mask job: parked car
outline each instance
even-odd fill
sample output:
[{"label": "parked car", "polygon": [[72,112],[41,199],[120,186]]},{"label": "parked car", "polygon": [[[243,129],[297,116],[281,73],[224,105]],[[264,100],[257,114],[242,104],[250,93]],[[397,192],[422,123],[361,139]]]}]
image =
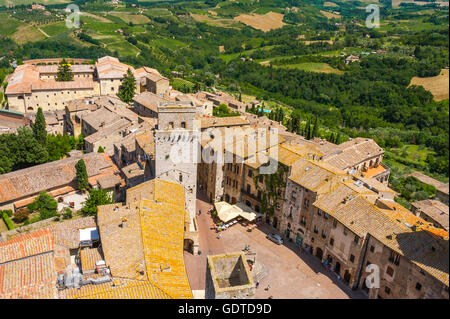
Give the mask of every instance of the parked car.
[{"label": "parked car", "polygon": [[279,245],[283,244],[283,240],[281,238],[278,234],[269,234],[265,237]]}]

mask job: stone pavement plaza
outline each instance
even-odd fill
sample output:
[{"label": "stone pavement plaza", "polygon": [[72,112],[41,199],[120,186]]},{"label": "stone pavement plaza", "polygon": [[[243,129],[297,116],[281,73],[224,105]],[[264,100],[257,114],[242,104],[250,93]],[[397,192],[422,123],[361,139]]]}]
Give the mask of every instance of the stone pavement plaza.
[{"label": "stone pavement plaza", "polygon": [[[217,233],[212,229],[213,223],[211,216],[206,213],[211,204],[197,199],[197,211],[201,208],[202,214],[197,219],[200,236],[199,238],[201,255],[195,256],[187,252],[184,253],[185,263],[192,291],[204,290],[206,271],[206,256],[212,254],[218,254],[242,251],[246,244],[250,246],[251,251],[256,253],[257,262],[262,263],[267,274],[260,282],[259,288],[256,289],[256,298],[265,299],[271,296],[276,299],[280,298],[293,299],[333,299],[368,298],[360,291],[353,291],[337,278],[334,273],[327,272],[316,257],[302,251],[291,242],[284,245],[277,245],[266,238],[266,234],[273,231],[272,227],[265,224],[248,233],[246,228],[238,223],[222,233],[222,239],[217,239]],[[265,289],[269,283],[271,287],[267,292]]]}]

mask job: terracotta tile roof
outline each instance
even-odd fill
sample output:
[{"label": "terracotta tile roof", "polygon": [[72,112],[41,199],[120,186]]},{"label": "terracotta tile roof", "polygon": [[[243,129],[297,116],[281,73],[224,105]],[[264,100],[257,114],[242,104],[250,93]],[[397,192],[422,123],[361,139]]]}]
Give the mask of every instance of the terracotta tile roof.
[{"label": "terracotta tile roof", "polygon": [[[423,269],[443,283],[448,285],[449,281],[448,238],[448,232],[446,239],[436,236],[432,229],[417,228],[415,231],[407,221],[414,218],[410,212],[396,212],[386,209],[381,209],[371,203],[361,195],[353,193],[340,187],[338,190],[322,196],[314,205],[324,211],[336,219],[357,235],[363,238],[369,234],[388,247],[393,250],[404,256],[417,266]],[[432,251],[431,246],[436,247],[436,251]],[[397,214],[401,215],[400,219]]]},{"label": "terracotta tile roof", "polygon": [[[105,260],[110,267],[112,276],[144,281],[151,293],[151,298],[167,297],[174,298],[193,298],[191,292],[184,264],[183,251],[185,207],[184,198],[184,189],[181,185],[156,179],[141,184],[127,190],[127,206],[116,204],[101,206],[98,211],[98,221]],[[122,227],[123,218],[126,218],[126,226]],[[155,292],[154,287],[158,288]]]},{"label": "terracotta tile roof", "polygon": [[142,175],[144,174],[144,170],[140,168],[138,164],[136,163],[134,163],[122,168],[122,171],[123,173],[126,177],[128,179],[138,176]]},{"label": "terracotta tile roof", "polygon": [[397,207],[402,205],[397,203],[395,210],[389,209],[381,209],[382,212],[386,214],[392,219],[398,222],[407,224],[415,227],[419,229],[427,231],[439,237],[448,238],[448,231],[439,228],[435,228],[432,223],[430,223],[419,217],[415,215],[405,208],[401,209]]},{"label": "terracotta tile roof", "polygon": [[137,185],[131,188],[127,189],[126,194],[126,204],[129,205],[136,202],[140,201],[144,199],[154,199],[155,186],[155,182],[151,180]]},{"label": "terracotta tile roof", "polygon": [[42,254],[29,257],[11,262],[0,264],[0,299],[52,299],[57,298],[56,279],[56,273],[53,252],[47,252]]},{"label": "terracotta tile roof", "polygon": [[328,190],[330,186],[330,182],[336,180],[343,180],[346,175],[344,171],[338,169],[326,163],[311,160],[301,159],[293,164],[291,170],[291,174],[288,178],[298,184],[311,190],[317,192],[321,191],[322,187]]},{"label": "terracotta tile roof", "polygon": [[70,252],[69,248],[67,246],[59,245],[55,243],[54,250],[54,257],[55,271],[59,274],[61,274],[65,272],[67,268],[67,266],[71,265],[71,261]]},{"label": "terracotta tile roof", "polygon": [[151,131],[144,131],[146,132],[137,133],[135,137],[136,142],[139,146],[146,154],[151,155],[149,154],[154,154],[155,150],[155,146],[154,139],[153,135]]},{"label": "terracotta tile roof", "polygon": [[[72,64],[71,67],[72,73],[94,73],[94,65],[88,65]],[[51,65],[36,65],[36,67],[39,72],[39,73],[54,74],[56,75],[58,71],[59,65],[53,64]]]},{"label": "terracotta tile roof", "polygon": [[[40,73],[56,73],[58,67],[57,65],[39,66],[28,64],[22,64],[24,65],[19,65],[9,79],[8,86],[5,93],[7,94],[16,94],[31,93],[35,90],[76,89],[93,89],[94,83],[92,79],[84,78],[76,78],[72,81],[63,82],[59,82],[54,79],[40,79]],[[92,67],[87,65],[72,66],[77,71],[74,73],[83,72],[93,72],[91,71],[84,71]]]},{"label": "terracotta tile roof", "polygon": [[420,201],[414,202],[411,205],[440,224],[448,231],[449,229],[449,206],[444,204],[439,201],[433,200],[424,200]]},{"label": "terracotta tile roof", "polygon": [[76,176],[76,171],[75,166],[79,159],[83,158],[85,162],[88,176],[93,176],[98,174],[112,165],[100,153],[89,153],[81,156],[71,157],[43,164],[5,174],[0,175],[0,203],[11,201],[27,196],[37,194],[42,191],[58,187],[66,186],[72,182]]},{"label": "terracotta tile roof", "polygon": [[89,177],[88,180],[89,184],[93,187],[97,185],[99,180],[106,178],[113,177],[113,179],[118,179],[119,182],[121,187],[124,187],[126,183],[120,174],[120,170],[117,165],[113,162],[111,157],[105,153],[100,153],[100,154],[103,158],[109,165],[108,167],[101,170],[99,174]]},{"label": "terracotta tile roof", "polygon": [[[287,144],[283,143],[283,144],[272,147],[266,151],[261,152],[287,166],[290,166],[300,159],[306,156],[312,155],[314,154],[320,156],[320,152],[319,154],[315,153],[319,150],[313,146],[307,145],[308,146],[303,145],[296,147],[291,147],[291,145],[285,146]],[[245,161],[245,164],[255,169],[259,168],[263,163],[258,160],[258,156],[256,156],[256,159],[253,157]]]},{"label": "terracotta tile roof", "polygon": [[93,271],[96,269],[96,263],[99,261],[103,260],[103,258],[102,253],[100,248],[84,248],[80,250],[81,269],[82,273]]},{"label": "terracotta tile roof", "polygon": [[38,81],[39,81],[39,73],[36,67],[31,65],[19,65],[14,72],[10,77],[8,81],[8,85],[5,91],[5,95],[13,94],[28,93],[32,93],[32,83]]},{"label": "terracotta tile roof", "polygon": [[99,79],[121,79],[126,73],[129,68],[134,74],[135,69],[131,66],[122,63],[116,58],[108,56],[104,56],[106,57],[99,58],[96,64],[97,73]]},{"label": "terracotta tile roof", "polygon": [[151,73],[155,74],[160,75],[160,72],[157,70],[156,69],[145,66],[136,70],[136,75],[141,76],[143,76],[148,73]]},{"label": "terracotta tile roof", "polygon": [[133,280],[121,278],[115,278],[113,281],[97,285],[87,285],[83,286],[79,289],[67,289],[60,292],[60,297],[66,299],[172,299],[169,295],[155,285],[148,281]]},{"label": "terracotta tile roof", "polygon": [[313,144],[309,144],[299,143],[295,140],[291,142],[289,142],[283,143],[281,146],[289,151],[299,155],[304,156],[311,153],[319,156],[323,156],[323,152],[320,149],[320,148]]},{"label": "terracotta tile roof", "polygon": [[169,79],[159,74],[151,73],[149,73],[145,75],[145,77],[154,82],[158,82],[159,81],[164,80],[168,81]]},{"label": "terracotta tile roof", "polygon": [[156,113],[158,113],[158,106],[160,102],[167,102],[168,100],[153,93],[148,91],[139,94],[134,97],[133,100],[134,101],[139,104],[147,108]]},{"label": "terracotta tile roof", "polygon": [[[282,136],[274,134],[268,130],[257,131],[251,130],[244,130],[241,135],[237,135],[236,138],[231,139],[228,144],[225,138],[224,148],[226,151],[231,153],[243,159],[246,159],[256,155],[258,151],[259,152],[264,151],[273,147],[286,141]],[[226,130],[224,134],[227,134]]]},{"label": "terracotta tile roof", "polygon": [[41,229],[36,231],[24,234],[9,240],[5,242],[0,242],[0,264],[28,257],[34,255],[45,253],[53,250],[54,244],[52,234],[48,229]]},{"label": "terracotta tile roof", "polygon": [[[117,204],[102,206],[98,208],[98,223],[99,229],[105,261],[110,268],[112,276],[132,279],[147,280],[143,250],[139,212],[135,207],[125,207]],[[126,227],[122,227],[122,222],[123,218],[127,218]],[[119,209],[114,210],[115,206]]]},{"label": "terracotta tile roof", "polygon": [[94,217],[86,217],[82,218],[73,219],[66,221],[54,224],[47,228],[52,232],[55,244],[61,245],[66,247],[70,249],[74,249],[79,247],[80,238],[80,234],[79,229],[88,228],[97,226]]},{"label": "terracotta tile roof", "polygon": [[212,127],[219,127],[240,126],[244,126],[249,125],[249,122],[245,117],[241,116],[233,116],[231,117],[202,117],[201,120],[201,129],[204,129]]},{"label": "terracotta tile roof", "polygon": [[397,194],[397,192],[390,188],[386,185],[373,178],[362,177],[362,176],[358,174],[359,175],[354,174],[355,178],[362,181],[364,183],[368,185],[373,189],[378,191],[379,192],[385,192]]},{"label": "terracotta tile roof", "polygon": [[73,81],[61,82],[54,80],[50,79],[46,80],[39,80],[31,83],[31,91],[54,90],[64,90],[87,89],[92,89],[94,86],[94,81],[91,79],[84,79],[80,78],[80,79],[77,78]]},{"label": "terracotta tile roof", "polygon": [[140,202],[140,209],[145,258],[148,276],[150,280],[154,282],[171,296],[177,299],[192,298],[192,294],[186,272],[183,255],[184,225],[185,210],[184,205],[184,188],[180,185],[173,183],[165,183],[166,187],[156,187],[155,201],[145,200]]},{"label": "terracotta tile roof", "polygon": [[97,182],[101,189],[109,189],[115,187],[116,185],[120,185],[121,181],[121,179],[119,176],[115,175],[109,175],[97,179]]},{"label": "terracotta tile roof", "polygon": [[120,119],[116,120],[118,121],[110,122],[106,122],[109,123],[104,126],[105,127],[98,128],[100,129],[96,132],[86,137],[84,140],[89,143],[94,143],[99,141],[106,137],[106,138],[115,133],[123,130],[131,125],[130,121],[126,120],[128,119]]},{"label": "terracotta tile roof", "polygon": [[116,143],[114,143],[114,146],[118,148],[120,150],[122,146],[127,152],[131,152],[130,153],[135,151],[136,143],[136,138],[135,140],[136,132],[132,133],[131,133],[124,138],[120,141]]},{"label": "terracotta tile roof", "polygon": [[384,153],[383,149],[375,143],[375,141],[371,139],[360,138],[356,138],[349,141],[343,143],[337,146],[337,150],[328,155],[324,156],[324,161],[325,161],[340,169],[345,169],[353,167],[359,164],[367,159]]},{"label": "terracotta tile roof", "polygon": [[100,128],[115,122],[121,119],[120,116],[113,112],[112,112],[104,107],[100,107],[100,108],[84,116],[82,120],[96,131],[100,129]]}]

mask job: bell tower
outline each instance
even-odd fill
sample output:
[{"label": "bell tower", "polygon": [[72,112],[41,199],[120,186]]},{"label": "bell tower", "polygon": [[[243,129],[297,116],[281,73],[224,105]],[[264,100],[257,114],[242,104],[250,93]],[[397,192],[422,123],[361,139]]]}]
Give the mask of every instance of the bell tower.
[{"label": "bell tower", "polygon": [[155,134],[155,177],[180,184],[185,188],[185,199],[186,211],[190,214],[191,220],[195,217],[196,211],[196,196],[197,174],[197,168],[199,157],[199,150],[198,141],[200,132],[199,128],[195,127],[196,107],[191,101],[178,101],[174,102],[161,102],[158,107],[158,125]]}]

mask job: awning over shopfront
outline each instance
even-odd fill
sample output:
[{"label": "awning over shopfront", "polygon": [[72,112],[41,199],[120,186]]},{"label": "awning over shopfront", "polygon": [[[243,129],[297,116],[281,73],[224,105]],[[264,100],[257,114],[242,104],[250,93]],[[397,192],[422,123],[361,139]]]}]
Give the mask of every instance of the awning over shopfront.
[{"label": "awning over shopfront", "polygon": [[264,214],[258,213],[251,208],[246,205],[242,203],[238,203],[234,205],[232,205],[224,201],[215,203],[215,207],[219,218],[222,222],[226,223],[240,216],[248,221],[253,221],[257,218],[262,216]]}]

